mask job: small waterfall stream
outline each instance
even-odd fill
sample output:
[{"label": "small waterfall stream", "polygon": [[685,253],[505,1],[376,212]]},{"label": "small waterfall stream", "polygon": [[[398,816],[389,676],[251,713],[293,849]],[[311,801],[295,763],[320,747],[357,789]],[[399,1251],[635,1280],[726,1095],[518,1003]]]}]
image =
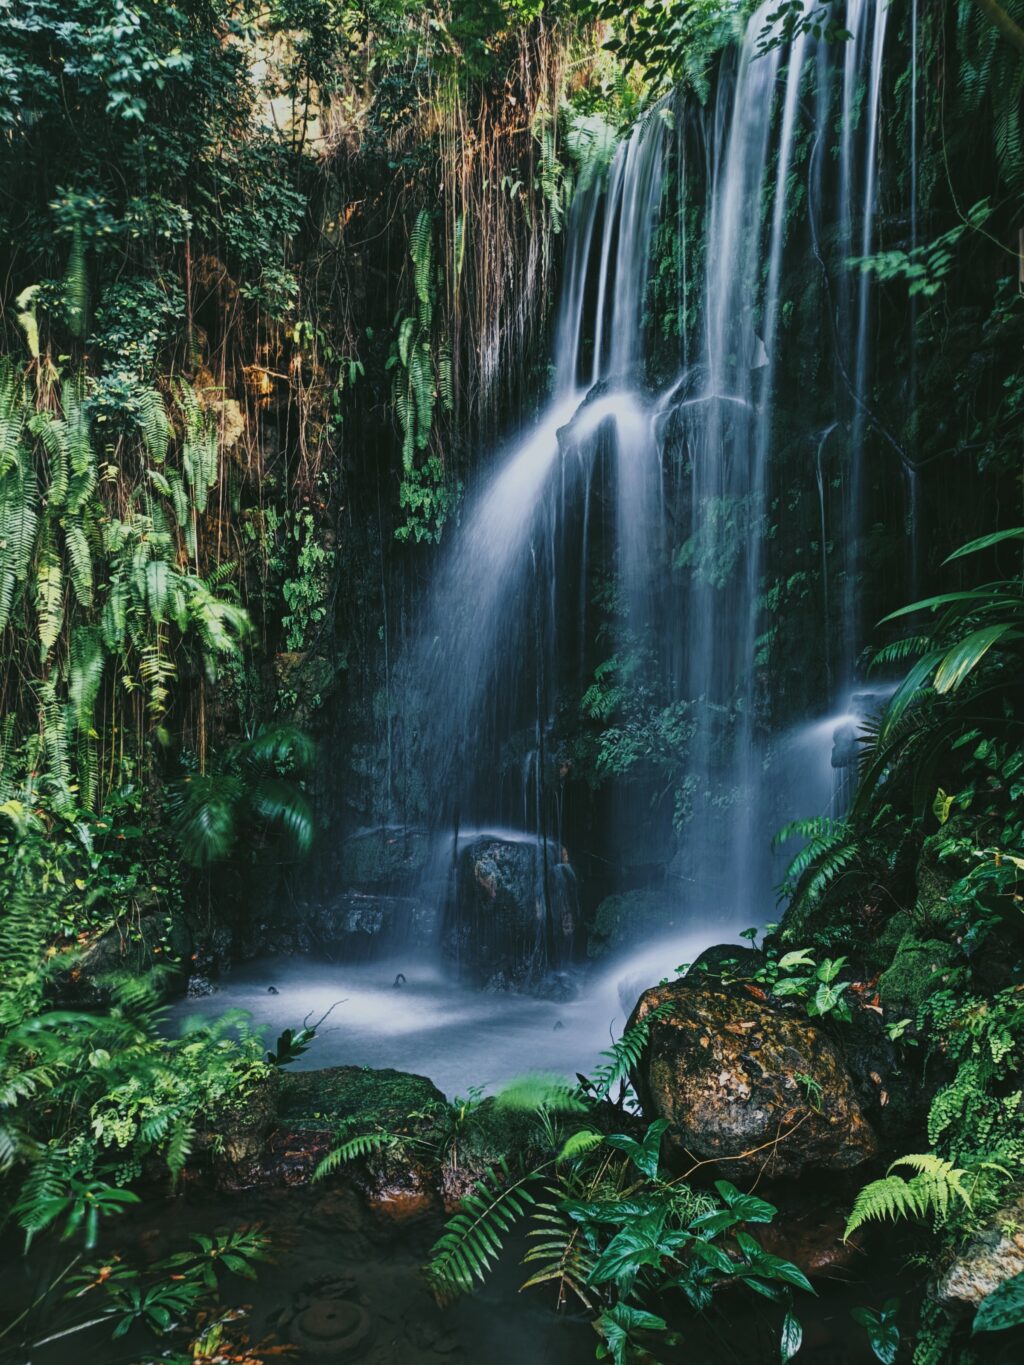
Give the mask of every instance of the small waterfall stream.
[{"label": "small waterfall stream", "polygon": [[[887,10],[884,0],[849,0],[847,42],[831,44],[805,33],[763,48],[772,5],[755,12],[737,49],[726,57],[710,109],[674,98],[647,111],[618,149],[606,177],[577,194],[569,218],[550,400],[531,428],[493,461],[472,496],[431,590],[427,624],[405,664],[420,694],[408,743],[431,796],[448,955],[462,959],[475,933],[453,902],[452,875],[467,844],[485,837],[528,846],[537,926],[516,985],[571,957],[577,919],[555,884],[578,855],[564,823],[563,784],[571,762],[555,753],[552,734],[560,701],[589,685],[595,628],[592,577],[599,562],[614,568],[614,648],[655,672],[689,733],[684,807],[665,828],[673,849],[663,877],[687,925],[706,924],[710,936],[769,916],[776,872],[770,838],[787,817],[835,809],[836,792],[791,736],[815,735],[828,760],[833,732],[847,723],[862,632],[858,599],[871,358],[872,277],[848,268],[834,281],[836,407],[825,426],[809,427],[800,437],[816,502],[823,608],[815,628],[825,659],[820,714],[794,730],[761,657],[777,440],[777,400],[788,336],[783,325],[784,265],[807,213],[835,224],[841,261],[872,251],[878,187],[878,138]],[[680,307],[689,311],[680,344],[681,364],[667,383],[651,385],[652,328],[648,313],[652,258],[670,172],[678,179]],[[629,790],[611,802],[601,839],[613,859],[636,819]],[[700,273],[686,231],[687,208],[702,203]],[[476,854],[501,862],[497,844]]]},{"label": "small waterfall stream", "polygon": [[[773,917],[781,863],[771,839],[788,819],[841,813],[852,789],[859,722],[881,703],[885,687],[866,689],[855,668],[864,637],[865,533],[877,511],[879,435],[871,406],[875,293],[871,278],[849,264],[876,246],[888,0],[848,0],[844,43],[798,32],[791,41],[765,43],[776,5],[766,0],[720,63],[708,105],[676,94],[645,111],[602,174],[587,177],[569,209],[549,390],[534,420],[502,449],[481,458],[458,525],[449,528],[415,630],[389,680],[387,823],[350,836],[350,865],[397,868],[398,879],[349,876],[331,913],[347,924],[318,972],[292,972],[276,961],[237,976],[242,1001],[273,1024],[342,997],[348,1004],[337,1060],[425,1069],[452,1091],[476,1082],[495,1086],[528,1066],[587,1065],[614,1017],[621,1023],[640,990],[712,944]],[[605,955],[580,993],[577,971],[585,952]],[[898,501],[902,473],[886,450],[895,473],[882,494]],[[398,932],[362,928],[394,913]],[[316,1065],[331,1061],[332,1043],[319,1044]]]}]

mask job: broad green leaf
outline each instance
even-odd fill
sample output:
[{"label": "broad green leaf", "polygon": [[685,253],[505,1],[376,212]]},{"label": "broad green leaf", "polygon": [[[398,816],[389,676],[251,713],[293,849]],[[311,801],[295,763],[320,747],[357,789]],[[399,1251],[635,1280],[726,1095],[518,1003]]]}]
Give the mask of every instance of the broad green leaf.
[{"label": "broad green leaf", "polygon": [[797,1354],[801,1347],[803,1338],[802,1325],[792,1312],[787,1312],[783,1323],[780,1346],[780,1355],[781,1365],[786,1365]]},{"label": "broad green leaf", "polygon": [[1024,1272],[1006,1281],[980,1302],[975,1316],[972,1329],[973,1333],[1001,1331],[1024,1324]]},{"label": "broad green leaf", "polygon": [[1013,626],[1008,621],[997,625],[980,628],[960,641],[944,655],[934,675],[933,684],[936,691],[941,694],[956,690],[994,644],[1011,633]]},{"label": "broad green leaf", "polygon": [[1022,606],[1021,597],[995,593],[991,588],[981,587],[976,589],[944,593],[920,600],[895,610],[880,620],[879,625],[917,612],[956,602],[978,602],[984,606],[1005,605]]},{"label": "broad green leaf", "polygon": [[1012,539],[1024,539],[1024,527],[1018,527],[991,533],[976,539],[960,547],[943,562],[948,563],[961,557],[989,548],[994,545]]}]

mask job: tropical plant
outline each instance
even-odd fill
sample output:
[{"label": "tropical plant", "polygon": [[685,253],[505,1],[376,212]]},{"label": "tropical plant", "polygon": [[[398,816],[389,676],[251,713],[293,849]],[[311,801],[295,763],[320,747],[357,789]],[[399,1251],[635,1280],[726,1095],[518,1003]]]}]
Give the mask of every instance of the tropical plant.
[{"label": "tropical plant", "polygon": [[[857,1195],[844,1232],[844,1241],[868,1221],[893,1220],[910,1216],[922,1219],[931,1216],[943,1219],[957,1200],[969,1209],[972,1201],[965,1183],[966,1171],[957,1168],[932,1152],[901,1157],[890,1166],[885,1177],[869,1183]],[[915,1173],[910,1179],[895,1173],[900,1166],[912,1169]]]},{"label": "tropical plant", "polygon": [[772,1221],[776,1211],[773,1205],[722,1180],[715,1183],[716,1198],[662,1172],[660,1150],[667,1124],[664,1119],[624,1132],[607,1131],[614,1118],[629,1118],[622,1107],[609,1104],[610,1089],[634,1067],[648,1041],[651,1016],[633,1025],[611,1050],[599,1073],[573,1087],[550,1077],[523,1077],[498,1094],[494,1105],[537,1116],[532,1144],[543,1156],[533,1164],[514,1170],[504,1157],[474,1184],[433,1249],[427,1273],[437,1299],[444,1304],[476,1287],[490,1272],[514,1223],[528,1221],[527,1286],[553,1285],[560,1306],[572,1297],[592,1315],[602,1343],[598,1353],[625,1364],[668,1330],[666,1321],[650,1309],[667,1290],[681,1291],[695,1311],[708,1311],[715,1288],[740,1283],[784,1307],[781,1354],[786,1361],[797,1352],[803,1333],[788,1306],[792,1289],[812,1290],[799,1268],[765,1251],[747,1227]]},{"label": "tropical plant", "polygon": [[279,832],[292,854],[303,855],[311,847],[315,830],[312,810],[302,785],[316,755],[313,742],[300,727],[281,722],[259,727],[250,738],[236,742],[204,772],[187,775],[174,788],[171,798],[174,814],[174,830],[186,861],[199,868],[230,857],[244,838],[256,844]]}]

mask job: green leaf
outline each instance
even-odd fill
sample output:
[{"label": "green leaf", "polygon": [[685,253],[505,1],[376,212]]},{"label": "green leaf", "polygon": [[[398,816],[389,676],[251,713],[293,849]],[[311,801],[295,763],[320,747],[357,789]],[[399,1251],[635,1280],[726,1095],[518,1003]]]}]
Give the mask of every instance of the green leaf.
[{"label": "green leaf", "polygon": [[944,562],[948,563],[961,557],[989,548],[994,545],[1012,539],[1024,539],[1024,526],[988,534],[965,544],[949,555]]},{"label": "green leaf", "polygon": [[987,587],[978,589],[945,593],[920,600],[900,608],[880,620],[879,625],[924,610],[951,603],[976,601],[986,605],[1006,605],[1021,606],[1021,598],[1016,596],[996,595]]},{"label": "green leaf", "polygon": [[734,1215],[743,1222],[765,1224],[773,1220],[778,1210],[774,1205],[753,1195],[742,1193],[728,1181],[720,1180],[715,1182],[715,1189]]},{"label": "green leaf", "polygon": [[971,1328],[974,1333],[1001,1331],[1024,1324],[1024,1272],[1006,1281],[980,1302]]},{"label": "green leaf", "polygon": [[780,1355],[781,1365],[786,1365],[797,1353],[800,1349],[803,1337],[802,1325],[792,1312],[787,1312],[783,1323],[780,1346]]},{"label": "green leaf", "polygon": [[941,694],[956,690],[994,644],[1004,637],[1019,638],[1011,622],[1004,622],[996,625],[984,627],[972,632],[947,652],[940,662],[933,679],[933,685],[936,691]]}]

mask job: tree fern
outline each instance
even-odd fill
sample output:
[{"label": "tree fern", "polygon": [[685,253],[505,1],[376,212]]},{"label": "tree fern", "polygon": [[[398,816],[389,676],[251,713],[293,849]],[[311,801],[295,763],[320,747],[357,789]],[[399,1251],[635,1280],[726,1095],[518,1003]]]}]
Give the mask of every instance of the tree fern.
[{"label": "tree fern", "polygon": [[[952,1203],[959,1201],[969,1208],[971,1201],[962,1181],[966,1173],[934,1153],[907,1155],[892,1163],[884,1177],[867,1185],[857,1195],[844,1232],[844,1241],[868,1221],[896,1220],[909,1217],[945,1217]],[[915,1170],[915,1175],[908,1179],[894,1173],[900,1166]]]},{"label": "tree fern", "polygon": [[427,1276],[438,1302],[443,1305],[472,1290],[476,1282],[483,1282],[502,1250],[504,1237],[536,1201],[529,1187],[538,1177],[538,1172],[532,1172],[513,1180],[503,1157],[500,1163],[476,1182],[473,1191],[464,1197],[457,1212],[447,1223],[444,1232],[432,1249]]}]

